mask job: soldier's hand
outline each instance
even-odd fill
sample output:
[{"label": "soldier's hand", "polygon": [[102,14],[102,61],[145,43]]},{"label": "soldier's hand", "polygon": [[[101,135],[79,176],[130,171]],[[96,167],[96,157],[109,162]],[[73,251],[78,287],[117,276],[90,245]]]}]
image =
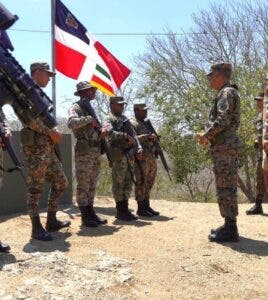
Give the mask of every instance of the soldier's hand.
[{"label": "soldier's hand", "polygon": [[142,149],[138,149],[135,155],[137,159],[137,160],[141,160],[143,155],[143,150]]},{"label": "soldier's hand", "polygon": [[135,139],[133,138],[129,135],[125,133],[125,137],[129,146],[131,146],[135,144]]},{"label": "soldier's hand", "polygon": [[154,142],[156,142],[158,138],[157,138],[156,134],[152,133],[154,134],[149,134],[151,135],[147,138],[151,141]]},{"label": "soldier's hand", "polygon": [[100,133],[100,138],[103,139],[107,136],[108,132],[108,130],[104,128],[101,128]]},{"label": "soldier's hand", "polygon": [[268,140],[264,139],[263,138],[262,145],[263,149],[267,154],[268,152]]},{"label": "soldier's hand", "polygon": [[12,133],[10,129],[8,128],[6,128],[5,131],[5,137],[7,138],[11,138],[12,137]]},{"label": "soldier's hand", "polygon": [[52,129],[49,131],[49,135],[51,139],[54,144],[59,144],[62,138],[62,136],[60,132],[56,129]]},{"label": "soldier's hand", "polygon": [[90,123],[90,126],[94,128],[97,128],[99,126],[97,120],[94,118],[93,117]]},{"label": "soldier's hand", "polygon": [[209,144],[209,140],[204,136],[204,133],[198,133],[196,134],[198,141],[198,143],[203,146],[207,146]]}]

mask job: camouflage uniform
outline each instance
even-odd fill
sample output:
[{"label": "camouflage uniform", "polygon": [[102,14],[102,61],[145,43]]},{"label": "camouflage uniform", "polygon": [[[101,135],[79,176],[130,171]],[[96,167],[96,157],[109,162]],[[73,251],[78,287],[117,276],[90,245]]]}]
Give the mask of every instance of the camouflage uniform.
[{"label": "camouflage uniform", "polygon": [[113,162],[112,173],[112,190],[114,198],[116,203],[121,201],[128,200],[130,196],[133,184],[133,181],[131,177],[131,171],[134,175],[134,153],[130,153],[128,162],[124,152],[129,148],[127,141],[124,134],[123,122],[128,119],[124,115],[118,116],[112,113],[110,113],[107,119],[106,126],[110,126],[114,129],[109,133],[108,139]]},{"label": "camouflage uniform", "polygon": [[139,168],[135,162],[135,176],[136,180],[135,191],[135,197],[138,202],[143,201],[150,198],[150,193],[152,188],[154,184],[157,171],[157,160],[156,156],[157,150],[153,142],[148,139],[151,133],[147,128],[143,122],[138,120],[138,119],[134,117],[131,119],[131,123],[135,130],[138,138],[143,149],[142,160],[141,158],[140,164],[142,168],[144,177],[144,182],[142,185],[141,173]]},{"label": "camouflage uniform", "polygon": [[256,198],[262,200],[264,196],[265,192],[265,187],[263,170],[262,166],[263,160],[262,138],[263,130],[263,118],[262,111],[261,114],[260,112],[256,121],[256,130],[258,134],[258,143],[256,148],[257,154],[257,158],[256,177]]},{"label": "camouflage uniform", "polygon": [[[2,187],[3,181],[3,171],[1,167],[3,167],[3,150],[1,146],[0,149],[0,188]],[[0,108],[0,116],[3,121],[2,125],[3,125],[5,129],[9,129],[10,131],[10,129],[4,114],[2,110],[2,108]]]},{"label": "camouflage uniform", "polygon": [[240,143],[236,132],[239,126],[240,118],[240,98],[236,89],[230,85],[225,85],[218,93],[214,101],[209,118],[209,127],[204,136],[211,142],[211,151],[214,167],[214,173],[215,177],[218,202],[222,217],[229,218],[235,220],[238,214],[237,191],[238,154]]},{"label": "camouflage uniform", "polygon": [[[79,206],[93,205],[95,194],[96,186],[100,169],[100,158],[101,154],[100,145],[100,140],[98,132],[93,128],[90,125],[92,118],[79,104],[84,99],[81,99],[73,104],[69,110],[68,127],[71,128],[76,139],[75,150],[75,163],[77,183],[77,190],[76,199]],[[88,99],[83,101],[89,101]]]},{"label": "camouflage uniform", "polygon": [[40,119],[36,119],[26,126],[21,131],[21,139],[26,165],[28,170],[27,175],[27,185],[28,189],[27,194],[27,202],[29,213],[31,217],[38,216],[38,203],[45,186],[46,181],[50,182],[52,185],[50,192],[48,203],[48,211],[55,212],[59,209],[57,205],[59,199],[68,185],[68,182],[62,168],[62,164],[57,156],[55,152],[54,145],[48,134],[49,130]]}]

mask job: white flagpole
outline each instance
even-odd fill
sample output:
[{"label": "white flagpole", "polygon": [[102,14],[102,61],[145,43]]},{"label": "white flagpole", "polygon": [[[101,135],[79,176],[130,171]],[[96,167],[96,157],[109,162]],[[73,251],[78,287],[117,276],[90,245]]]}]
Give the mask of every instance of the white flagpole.
[{"label": "white flagpole", "polygon": [[[52,58],[52,69],[55,73],[55,49],[54,45],[55,33],[55,0],[51,0],[51,40]],[[54,110],[54,115],[56,118],[56,76],[55,76],[53,77],[52,78],[52,98]]]}]

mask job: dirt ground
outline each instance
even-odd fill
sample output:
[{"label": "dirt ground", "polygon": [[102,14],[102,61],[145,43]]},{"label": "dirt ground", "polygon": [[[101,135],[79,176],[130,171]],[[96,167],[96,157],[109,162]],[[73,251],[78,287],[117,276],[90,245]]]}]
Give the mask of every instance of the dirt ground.
[{"label": "dirt ground", "polygon": [[[207,237],[211,227],[219,226],[222,221],[216,204],[171,202],[162,200],[154,200],[152,206],[161,211],[161,216],[153,218],[144,218],[132,223],[120,222],[114,218],[115,211],[112,199],[98,198],[96,202],[97,212],[108,218],[108,225],[96,228],[80,228],[80,219],[76,208],[68,208],[59,213],[61,219],[71,218],[72,227],[53,234],[54,238],[52,242],[33,241],[29,239],[30,231],[29,219],[27,215],[14,215],[0,218],[0,239],[9,243],[12,248],[11,254],[0,254],[0,299],[53,299],[57,300],[74,299],[170,299],[268,299],[268,204],[264,205],[265,214],[261,216],[246,216],[245,211],[251,204],[240,204],[239,227],[241,238],[239,243],[216,244],[208,242]],[[45,214],[42,214],[42,222],[45,223]],[[135,208],[133,199],[130,207]]]}]

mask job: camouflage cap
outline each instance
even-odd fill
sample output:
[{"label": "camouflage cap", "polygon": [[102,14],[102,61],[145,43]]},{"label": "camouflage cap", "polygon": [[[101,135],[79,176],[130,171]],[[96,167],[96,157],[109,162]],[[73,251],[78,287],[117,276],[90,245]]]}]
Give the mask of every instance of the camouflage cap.
[{"label": "camouflage cap", "polygon": [[43,70],[49,73],[50,76],[52,77],[56,75],[56,73],[50,70],[50,68],[49,64],[45,62],[40,62],[41,61],[37,62],[33,62],[30,66],[30,69],[31,73],[32,73],[37,70]]},{"label": "camouflage cap", "polygon": [[114,97],[110,97],[110,104],[116,104],[114,103],[121,104],[126,104],[126,101],[124,101],[124,98],[119,96],[112,96]]},{"label": "camouflage cap", "polygon": [[261,92],[257,95],[259,96],[253,97],[255,98],[253,99],[258,101],[259,100],[263,100],[264,98],[264,94],[265,93]]},{"label": "camouflage cap", "polygon": [[138,103],[134,104],[133,108],[134,106],[134,111],[135,109],[142,110],[147,110],[148,108],[145,103]]},{"label": "camouflage cap", "polygon": [[79,96],[79,92],[83,90],[86,90],[91,88],[95,88],[95,87],[91,85],[88,81],[83,81],[79,82],[76,86],[76,90],[77,89],[74,93],[75,96]]},{"label": "camouflage cap", "polygon": [[210,67],[210,72],[206,75],[208,76],[215,72],[223,73],[227,74],[231,74],[232,70],[232,64],[228,62],[223,62],[215,64]]}]

